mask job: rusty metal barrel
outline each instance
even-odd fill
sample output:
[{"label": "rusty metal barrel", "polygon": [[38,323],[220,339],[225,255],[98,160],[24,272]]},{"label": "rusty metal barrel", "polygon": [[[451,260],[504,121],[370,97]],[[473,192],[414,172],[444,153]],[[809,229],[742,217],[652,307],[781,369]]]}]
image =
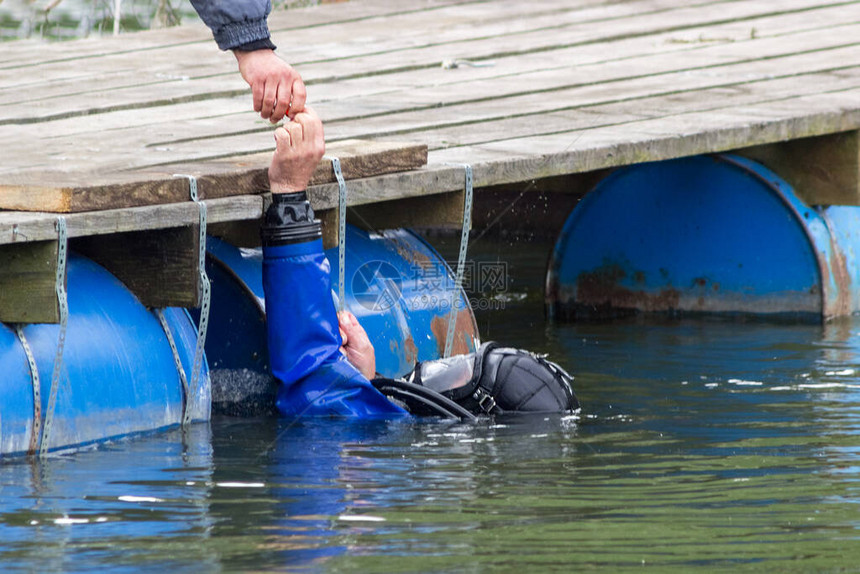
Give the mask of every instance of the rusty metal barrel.
[{"label": "rusty metal barrel", "polygon": [[684,314],[730,314],[823,319],[860,311],[860,271],[855,254],[859,245],[860,208],[843,206],[817,207],[804,204],[789,184],[763,165],[735,155],[708,155],[635,165],[618,169],[601,181],[575,208],[564,225],[549,261],[546,282],[546,303],[549,316],[559,320],[607,318],[643,313]]}]

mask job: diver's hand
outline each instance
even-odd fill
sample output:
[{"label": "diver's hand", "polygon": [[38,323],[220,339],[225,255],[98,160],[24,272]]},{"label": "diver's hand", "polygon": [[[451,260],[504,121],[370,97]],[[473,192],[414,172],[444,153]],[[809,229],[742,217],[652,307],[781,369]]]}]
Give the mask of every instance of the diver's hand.
[{"label": "diver's hand", "polygon": [[351,364],[357,368],[367,379],[373,379],[376,373],[375,364],[375,352],[366,332],[352,313],[348,311],[340,311],[338,315],[340,333],[343,343],[341,349]]},{"label": "diver's hand", "polygon": [[307,93],[302,78],[295,69],[269,49],[249,51],[234,50],[240,73],[252,90],[253,104],[254,110],[260,113],[261,117],[275,124],[286,116],[292,118],[304,110]]},{"label": "diver's hand", "polygon": [[306,107],[304,112],[297,114],[293,120],[276,129],[274,133],[276,148],[268,171],[271,193],[286,193],[306,190],[311,177],[325,151],[325,145],[323,127],[319,118],[310,107]]}]

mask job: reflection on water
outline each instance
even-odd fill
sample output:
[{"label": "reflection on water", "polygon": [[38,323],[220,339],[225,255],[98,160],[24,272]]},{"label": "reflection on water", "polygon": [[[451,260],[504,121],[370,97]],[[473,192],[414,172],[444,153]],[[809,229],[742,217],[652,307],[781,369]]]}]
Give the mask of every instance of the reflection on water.
[{"label": "reflection on water", "polygon": [[[615,572],[651,566],[662,572],[704,566],[717,570],[821,571],[855,566],[858,531],[860,320],[825,326],[697,321],[560,326],[516,342],[549,351],[577,372],[577,389],[586,411],[581,421],[571,417],[507,417],[473,426],[439,421],[391,422],[299,421],[218,419],[211,425],[131,440],[38,463],[17,462],[0,466],[0,558],[5,569],[34,567],[39,571],[242,570],[294,570],[372,572],[604,569]],[[526,320],[511,309],[514,323]]]},{"label": "reflection on water", "polygon": [[695,320],[545,326],[530,285],[516,284],[506,312],[478,317],[483,330],[503,342],[547,352],[576,374],[576,389],[585,409],[582,417],[502,417],[473,426],[441,421],[366,422],[224,418],[190,429],[133,439],[37,463],[22,461],[0,465],[0,563],[5,571],[144,571],[535,572],[579,570],[685,572],[694,567],[715,571],[819,572],[857,569],[860,488],[860,318],[825,325]]}]

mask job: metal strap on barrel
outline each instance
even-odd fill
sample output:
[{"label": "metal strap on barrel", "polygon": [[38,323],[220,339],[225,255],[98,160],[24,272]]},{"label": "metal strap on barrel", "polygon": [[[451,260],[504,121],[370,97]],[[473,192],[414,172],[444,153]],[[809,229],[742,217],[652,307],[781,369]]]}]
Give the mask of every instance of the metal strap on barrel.
[{"label": "metal strap on barrel", "polygon": [[154,312],[159,321],[167,339],[172,352],[176,368],[182,385],[183,395],[182,419],[184,422],[189,403],[192,398],[186,374],[170,327],[164,315],[163,309],[155,309]]},{"label": "metal strap on barrel", "polygon": [[40,431],[42,426],[41,405],[41,385],[38,368],[34,356],[24,333],[22,324],[15,324],[15,331],[18,338],[21,343],[28,362],[33,390],[33,423],[28,450],[28,454],[35,454],[38,448]]},{"label": "metal strap on barrel", "polygon": [[338,311],[344,310],[345,300],[345,246],[346,224],[347,188],[342,172],[339,158],[335,157],[330,157],[333,171],[337,181],[339,190],[338,197]]},{"label": "metal strap on barrel", "polygon": [[203,358],[206,336],[208,327],[211,297],[211,286],[205,270],[207,219],[207,208],[205,202],[199,200],[197,181],[194,176],[175,173],[174,177],[182,177],[188,179],[190,199],[197,204],[199,215],[198,267],[199,285],[201,296],[201,310],[197,340],[190,384],[188,388],[182,420],[182,424],[185,425],[191,422],[191,414],[190,403],[196,397],[203,364]]},{"label": "metal strap on barrel", "polygon": [[473,171],[471,165],[465,163],[465,191],[463,220],[455,279],[455,283],[451,297],[451,307],[449,313],[448,326],[443,356],[446,358],[451,356],[457,317],[457,302],[462,284],[466,256],[468,247],[469,235],[471,228],[471,223],[473,196]]},{"label": "metal strap on barrel", "polygon": [[56,225],[58,237],[58,253],[55,286],[59,310],[59,331],[57,348],[53,368],[49,398],[42,428],[42,436],[38,451],[40,455],[46,454],[49,449],[50,434],[52,429],[53,418],[60,381],[65,340],[69,313],[67,293],[65,287],[68,241],[66,222],[65,218],[61,216],[57,218]]}]

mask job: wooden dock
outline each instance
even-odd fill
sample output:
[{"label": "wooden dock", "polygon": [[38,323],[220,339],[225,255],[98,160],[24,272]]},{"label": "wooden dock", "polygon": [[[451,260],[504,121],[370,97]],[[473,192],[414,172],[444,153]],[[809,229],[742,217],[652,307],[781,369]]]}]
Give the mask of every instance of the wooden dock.
[{"label": "wooden dock", "polygon": [[[308,86],[309,100],[324,120],[330,154],[342,157],[356,222],[392,227],[459,221],[462,208],[463,164],[471,164],[478,189],[585,174],[621,165],[729,150],[759,159],[789,180],[809,203],[860,205],[860,1],[812,0],[409,0],[353,0],[349,2],[272,13],[269,23],[279,54],[299,70]],[[188,181],[173,174],[195,175],[212,224],[259,219],[263,208],[262,190],[272,144],[271,126],[250,110],[250,96],[231,55],[219,52],[203,24],[109,38],[50,44],[27,41],[3,44],[0,50],[0,209],[0,245],[47,242],[23,259],[33,259],[52,288],[54,277],[44,270],[55,249],[57,213],[64,213],[71,238],[170,229],[167,251],[197,224],[198,211],[188,199]],[[321,166],[310,194],[316,207],[329,222],[338,192],[327,164]],[[196,294],[149,298],[152,304],[193,304]],[[0,261],[21,260],[20,246],[0,248]],[[176,256],[178,266],[193,264],[196,255],[191,238],[185,254]],[[26,271],[6,271],[2,285],[16,284],[16,273],[35,273],[25,264]],[[100,253],[99,241],[88,240],[87,253]],[[0,320],[23,320],[6,314],[0,300]]]}]

